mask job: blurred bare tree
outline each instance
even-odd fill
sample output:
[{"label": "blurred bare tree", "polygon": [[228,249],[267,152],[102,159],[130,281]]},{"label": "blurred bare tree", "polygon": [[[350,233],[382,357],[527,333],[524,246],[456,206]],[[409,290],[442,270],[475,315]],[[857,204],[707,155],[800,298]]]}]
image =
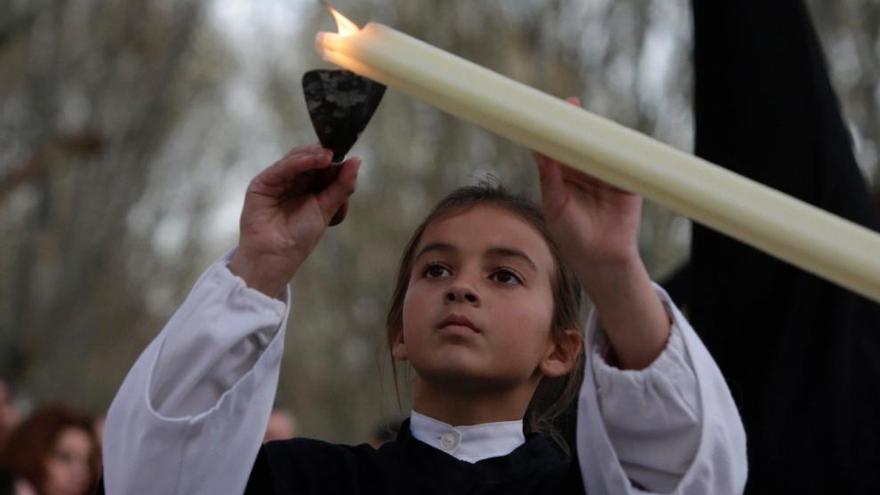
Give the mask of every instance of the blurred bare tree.
[{"label": "blurred bare tree", "polygon": [[[59,397],[103,409],[137,354],[162,325],[202,269],[236,242],[236,217],[247,180],[293,144],[315,141],[298,84],[304,70],[327,66],[314,55],[312,38],[317,30],[333,30],[332,20],[316,1],[225,2],[122,0],[36,0],[12,2],[0,10],[0,64],[7,69],[0,74],[0,269],[0,372],[37,399]],[[364,441],[376,420],[398,412],[384,341],[384,314],[401,247],[426,210],[449,189],[493,173],[511,188],[536,194],[536,176],[529,151],[391,90],[353,153],[366,158],[360,185],[348,220],[329,234],[295,280],[293,313],[278,400],[296,411],[302,433],[338,441]],[[587,109],[689,151],[692,139],[689,3],[684,0],[575,0],[467,1],[341,0],[336,5],[357,23],[377,20],[556,96],[578,95]],[[811,4],[866,174],[878,180],[880,5],[870,0]],[[641,239],[644,257],[653,275],[662,277],[687,257],[689,222],[652,204],[647,206]]]},{"label": "blurred bare tree", "polygon": [[826,2],[811,0],[810,6],[832,70],[832,78],[844,108],[845,114],[850,120],[857,160],[876,191],[880,182],[880,3],[870,0],[847,2]]},{"label": "blurred bare tree", "polygon": [[[151,317],[145,295],[158,285],[172,286],[179,295],[196,267],[181,266],[180,255],[191,257],[199,253],[197,238],[192,236],[168,264],[154,247],[153,232],[168,207],[156,202],[150,213],[137,211],[155,179],[166,183],[188,176],[188,162],[172,163],[168,159],[187,155],[168,148],[187,145],[191,157],[205,143],[177,141],[182,126],[196,109],[210,101],[227,65],[216,61],[226,56],[213,33],[202,28],[202,2],[80,1],[47,0],[11,3],[0,10],[0,63],[5,69],[0,76],[0,166],[0,207],[4,210],[0,226],[0,263],[4,277],[0,286],[2,357],[2,373],[36,398],[67,397],[85,405],[104,407],[134,354],[144,343],[146,334],[138,328],[160,324]],[[188,221],[197,223],[207,205],[200,181],[187,180]]]}]

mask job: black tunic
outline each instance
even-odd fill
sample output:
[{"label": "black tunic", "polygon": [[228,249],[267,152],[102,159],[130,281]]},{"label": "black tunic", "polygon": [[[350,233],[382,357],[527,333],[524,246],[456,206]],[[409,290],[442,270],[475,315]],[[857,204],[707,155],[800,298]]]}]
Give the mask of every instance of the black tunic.
[{"label": "black tunic", "polygon": [[[880,306],[868,300],[706,228],[694,226],[689,307],[691,321],[722,370],[739,405],[749,441],[749,493],[880,493]],[[695,68],[696,152],[700,156],[846,218],[876,229],[879,223],[850,147],[850,138],[827,73],[822,50],[802,0],[693,0],[695,31]]]},{"label": "black tunic", "polygon": [[576,459],[568,459],[541,434],[527,434],[525,443],[508,455],[484,460],[473,464],[459,460],[412,437],[407,420],[403,425],[397,439],[387,443],[377,450],[366,444],[355,446],[338,445],[316,440],[295,438],[290,440],[271,442],[261,447],[246,489],[245,494],[416,494],[421,495],[444,494],[584,494],[580,472]]}]

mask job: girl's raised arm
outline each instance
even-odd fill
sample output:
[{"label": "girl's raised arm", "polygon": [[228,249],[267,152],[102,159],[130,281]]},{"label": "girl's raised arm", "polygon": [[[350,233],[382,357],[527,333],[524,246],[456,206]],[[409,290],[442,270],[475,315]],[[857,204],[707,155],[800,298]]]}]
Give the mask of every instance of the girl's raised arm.
[{"label": "girl's raised arm", "polygon": [[313,171],[330,167],[331,154],[316,146],[298,147],[256,177],[249,186],[242,215],[239,249],[207,270],[163,330],[136,361],[114,399],[107,416],[104,445],[104,485],[107,493],[138,493],[240,495],[245,487],[264,434],[276,391],[289,303],[285,287],[330,223],[342,219],[348,197],[354,190],[359,162],[355,158],[344,163],[336,179],[320,192],[312,192]]},{"label": "girl's raised arm", "polygon": [[542,202],[547,225],[566,265],[573,271],[595,306],[588,325],[585,374],[578,404],[578,457],[587,493],[691,493],[735,494],[743,491],[747,469],[744,432],[739,414],[721,373],[692,328],[665,293],[652,283],[638,252],[637,237],[643,199],[541,155],[536,155],[541,180]]},{"label": "girl's raised arm", "polygon": [[[642,197],[620,189],[542,155],[536,154],[541,182],[542,205],[549,230],[559,249],[564,262],[573,272],[597,309],[600,320],[606,331],[619,366],[625,369],[642,369],[655,360],[663,350],[670,334],[670,320],[654,291],[651,281],[639,255],[637,239],[641,215]],[[578,98],[568,98],[569,103],[580,105]]]}]

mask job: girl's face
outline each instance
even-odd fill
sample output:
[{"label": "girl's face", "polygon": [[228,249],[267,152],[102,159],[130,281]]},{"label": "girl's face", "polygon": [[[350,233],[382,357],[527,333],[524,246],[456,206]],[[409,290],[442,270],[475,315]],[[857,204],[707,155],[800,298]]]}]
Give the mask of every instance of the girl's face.
[{"label": "girl's face", "polygon": [[89,488],[90,478],[90,460],[93,454],[93,442],[88,433],[79,428],[69,427],[61,431],[53,448],[45,462],[45,479],[40,493],[47,495],[81,495],[86,493]]},{"label": "girl's face", "polygon": [[392,348],[395,358],[409,360],[421,379],[448,387],[465,387],[469,389],[501,389],[536,384],[545,371],[542,364],[554,350],[551,328],[554,306],[551,278],[556,268],[551,251],[537,230],[512,213],[492,205],[479,205],[433,222],[425,230],[417,247],[403,307],[403,327]]}]

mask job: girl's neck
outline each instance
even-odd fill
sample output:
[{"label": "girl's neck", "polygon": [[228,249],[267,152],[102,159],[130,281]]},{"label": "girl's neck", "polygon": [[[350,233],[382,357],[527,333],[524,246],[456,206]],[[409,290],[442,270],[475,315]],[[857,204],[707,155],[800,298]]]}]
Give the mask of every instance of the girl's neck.
[{"label": "girl's neck", "polygon": [[451,390],[447,387],[439,387],[418,377],[415,382],[413,409],[420,413],[453,426],[462,426],[507,421],[522,420],[534,391],[531,387],[521,387],[510,390],[485,390],[473,391]]}]

